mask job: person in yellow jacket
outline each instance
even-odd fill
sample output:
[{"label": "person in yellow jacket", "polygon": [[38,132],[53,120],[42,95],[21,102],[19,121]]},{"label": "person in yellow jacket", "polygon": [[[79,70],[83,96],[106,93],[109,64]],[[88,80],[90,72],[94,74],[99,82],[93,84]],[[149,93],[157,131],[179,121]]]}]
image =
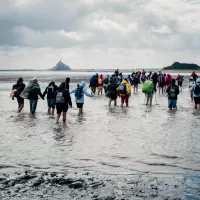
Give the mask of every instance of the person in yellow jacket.
[{"label": "person in yellow jacket", "polygon": [[123,108],[124,102],[126,103],[126,107],[128,107],[129,99],[129,98],[131,95],[131,86],[128,82],[127,79],[124,79],[117,89],[117,91],[118,91],[121,98],[121,105]]}]

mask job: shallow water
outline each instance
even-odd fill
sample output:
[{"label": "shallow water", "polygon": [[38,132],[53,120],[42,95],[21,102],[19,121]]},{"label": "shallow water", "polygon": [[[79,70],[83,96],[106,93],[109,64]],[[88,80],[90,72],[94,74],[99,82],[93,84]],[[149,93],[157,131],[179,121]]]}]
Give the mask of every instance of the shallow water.
[{"label": "shallow water", "polygon": [[[193,110],[193,104],[190,100],[186,83],[184,91],[179,96],[177,112],[169,112],[167,109],[167,100],[166,95],[157,95],[157,100],[153,99],[153,106],[151,107],[144,105],[144,95],[140,92],[131,96],[129,108],[113,107],[107,107],[108,99],[103,96],[98,96],[93,99],[85,97],[84,116],[77,116],[77,110],[74,102],[73,108],[68,111],[66,124],[60,123],[57,125],[54,118],[46,114],[47,108],[46,101],[39,100],[36,116],[30,116],[28,101],[25,101],[25,108],[22,114],[16,114],[17,102],[8,98],[12,84],[9,77],[4,75],[0,85],[0,171],[13,171],[26,169],[40,171],[59,171],[57,172],[90,171],[105,174],[126,174],[128,175],[144,173],[157,174],[200,174],[200,136],[199,132],[200,128],[200,112]],[[49,76],[41,76],[41,85],[43,89],[53,77]],[[75,88],[75,83],[70,86]]]}]

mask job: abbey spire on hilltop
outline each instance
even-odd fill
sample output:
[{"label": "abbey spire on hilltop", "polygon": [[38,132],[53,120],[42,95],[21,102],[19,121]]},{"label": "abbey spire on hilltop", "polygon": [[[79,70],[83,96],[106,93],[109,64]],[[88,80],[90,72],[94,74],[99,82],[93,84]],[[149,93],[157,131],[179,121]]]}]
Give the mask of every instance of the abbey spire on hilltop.
[{"label": "abbey spire on hilltop", "polygon": [[58,71],[68,71],[72,69],[67,65],[62,62],[60,58],[60,60],[56,65],[57,66],[55,66],[51,69],[49,70]]}]

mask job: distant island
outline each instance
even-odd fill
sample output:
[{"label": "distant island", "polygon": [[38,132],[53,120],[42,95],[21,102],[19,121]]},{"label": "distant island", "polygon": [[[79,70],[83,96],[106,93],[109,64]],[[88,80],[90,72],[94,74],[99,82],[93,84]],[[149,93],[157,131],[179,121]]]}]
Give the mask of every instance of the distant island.
[{"label": "distant island", "polygon": [[200,66],[196,65],[198,64],[194,64],[182,63],[177,62],[173,63],[171,66],[165,67],[162,69],[164,70],[200,70]]},{"label": "distant island", "polygon": [[71,71],[71,68],[65,64],[60,60],[56,65],[56,66],[50,69],[52,71]]}]

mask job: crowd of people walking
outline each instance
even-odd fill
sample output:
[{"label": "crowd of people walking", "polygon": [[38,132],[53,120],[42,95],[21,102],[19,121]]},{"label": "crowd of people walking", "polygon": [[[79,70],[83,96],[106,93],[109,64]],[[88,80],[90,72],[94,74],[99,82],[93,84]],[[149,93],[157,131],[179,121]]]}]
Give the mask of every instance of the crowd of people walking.
[{"label": "crowd of people walking", "polygon": [[[37,78],[33,78],[28,84],[27,86],[23,83],[23,79],[19,78],[16,83],[13,87],[10,95],[12,99],[16,98],[18,103],[18,114],[22,111],[24,107],[24,99],[28,99],[30,104],[30,110],[31,114],[35,114],[39,97],[44,100],[47,95],[48,114],[54,115],[55,107],[57,111],[56,121],[58,122],[62,113],[64,123],[66,120],[66,115],[69,106],[72,107],[71,94],[74,94],[76,103],[78,110],[78,115],[83,114],[84,96],[90,97],[94,97],[96,95],[103,95],[105,92],[105,96],[109,99],[108,105],[111,106],[111,103],[114,102],[114,106],[117,106],[117,98],[119,97],[121,102],[121,106],[129,107],[129,99],[132,93],[138,93],[138,85],[141,84],[142,86],[142,91],[145,95],[145,104],[152,106],[152,100],[155,95],[156,99],[156,93],[163,94],[167,94],[168,98],[168,106],[170,110],[174,109],[175,111],[177,108],[177,99],[179,92],[183,90],[183,86],[184,76],[178,74],[174,80],[170,74],[161,73],[161,71],[152,73],[153,72],[146,73],[145,70],[131,73],[131,75],[125,76],[117,70],[110,76],[106,74],[105,78],[102,74],[97,73],[92,76],[90,80],[89,87],[91,90],[90,94],[86,89],[86,82],[84,81],[77,85],[76,89],[70,91],[70,78],[68,78],[58,86],[56,85],[54,81],[51,81],[42,94]],[[200,79],[194,71],[189,78],[189,87],[190,95],[192,102],[194,99],[195,109],[200,109]]]}]

